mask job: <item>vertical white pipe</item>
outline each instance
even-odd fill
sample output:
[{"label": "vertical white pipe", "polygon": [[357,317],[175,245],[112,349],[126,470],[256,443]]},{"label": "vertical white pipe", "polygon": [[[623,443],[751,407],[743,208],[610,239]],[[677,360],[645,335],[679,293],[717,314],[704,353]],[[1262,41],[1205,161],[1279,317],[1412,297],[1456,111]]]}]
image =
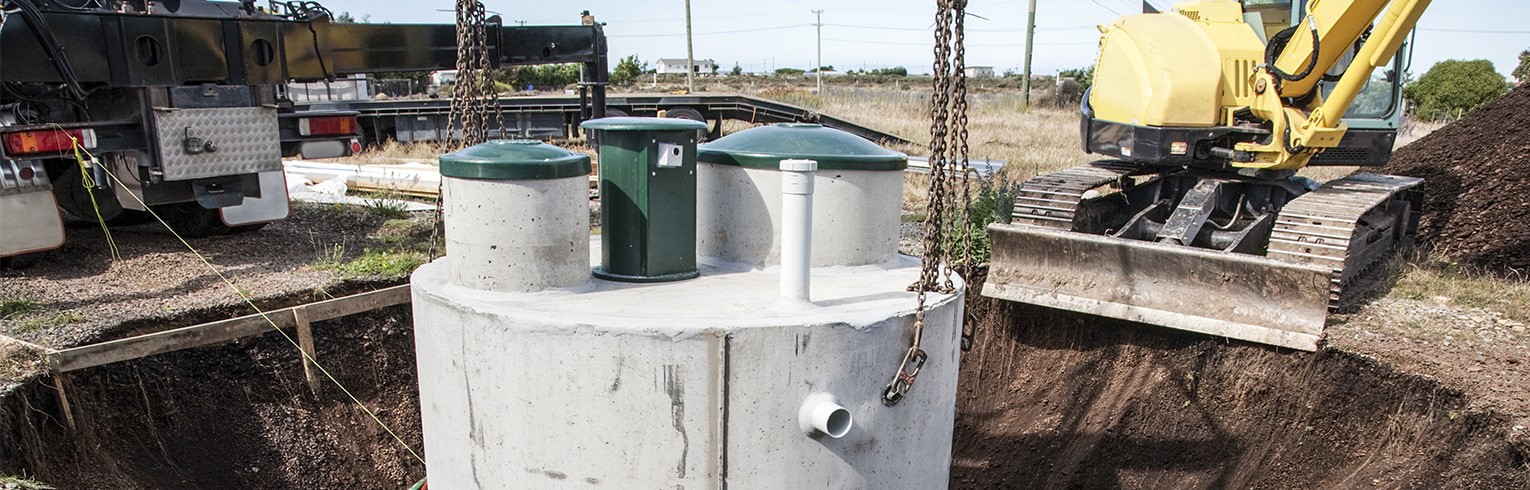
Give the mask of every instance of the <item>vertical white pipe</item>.
[{"label": "vertical white pipe", "polygon": [[818,164],[813,160],[787,159],[780,162],[782,185],[781,279],[780,291],[783,298],[809,302],[812,235],[812,202],[814,190],[814,177]]}]

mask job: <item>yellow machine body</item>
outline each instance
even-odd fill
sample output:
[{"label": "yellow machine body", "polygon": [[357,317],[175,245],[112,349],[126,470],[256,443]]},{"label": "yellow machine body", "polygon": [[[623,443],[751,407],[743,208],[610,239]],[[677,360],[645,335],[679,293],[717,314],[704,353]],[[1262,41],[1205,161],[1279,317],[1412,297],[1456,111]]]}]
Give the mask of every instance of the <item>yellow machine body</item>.
[{"label": "yellow machine body", "polygon": [[1227,124],[1229,109],[1252,104],[1254,70],[1264,55],[1264,42],[1244,20],[1241,6],[1231,1],[1201,2],[1186,15],[1144,14],[1125,16],[1104,28],[1090,102],[1098,119],[1137,126],[1170,127],[1212,127]]}]

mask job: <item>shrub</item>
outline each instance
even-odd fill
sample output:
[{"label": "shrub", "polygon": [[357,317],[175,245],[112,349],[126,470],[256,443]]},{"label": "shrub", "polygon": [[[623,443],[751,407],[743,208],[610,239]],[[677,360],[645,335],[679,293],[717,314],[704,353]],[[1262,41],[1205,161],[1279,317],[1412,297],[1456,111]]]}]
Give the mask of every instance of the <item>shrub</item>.
[{"label": "shrub", "polygon": [[1415,82],[1404,87],[1404,96],[1416,104],[1416,116],[1427,121],[1456,117],[1506,92],[1508,88],[1507,81],[1488,60],[1446,60],[1436,64]]}]

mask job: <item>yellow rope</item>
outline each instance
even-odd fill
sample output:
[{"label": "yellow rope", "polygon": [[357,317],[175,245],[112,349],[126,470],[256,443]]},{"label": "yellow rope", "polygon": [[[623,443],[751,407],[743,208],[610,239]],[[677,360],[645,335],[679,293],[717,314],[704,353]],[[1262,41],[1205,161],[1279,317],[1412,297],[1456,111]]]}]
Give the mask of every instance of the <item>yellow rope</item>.
[{"label": "yellow rope", "polygon": [[55,128],[66,136],[70,138],[75,159],[78,165],[81,176],[81,185],[90,199],[92,206],[105,237],[112,259],[120,259],[120,251],[111,234],[92,189],[97,186],[86,163],[91,162],[95,165],[103,165],[91,153],[82,146],[76,137],[55,123]]},{"label": "yellow rope", "polygon": [[[136,194],[128,192],[140,205],[201,261],[246,303],[260,315],[269,325],[295,348],[306,361],[310,362],[336,386],[359,408],[383,429],[402,447],[412,456],[422,464],[426,461],[406,442],[400,437],[370,409],[366,406],[315,358],[302,349],[301,345],[290,335],[285,332],[261,309],[257,306],[243,290],[238,287],[213,264],[180,235]],[[105,169],[106,174],[118,185],[127,186],[109,169]]]}]

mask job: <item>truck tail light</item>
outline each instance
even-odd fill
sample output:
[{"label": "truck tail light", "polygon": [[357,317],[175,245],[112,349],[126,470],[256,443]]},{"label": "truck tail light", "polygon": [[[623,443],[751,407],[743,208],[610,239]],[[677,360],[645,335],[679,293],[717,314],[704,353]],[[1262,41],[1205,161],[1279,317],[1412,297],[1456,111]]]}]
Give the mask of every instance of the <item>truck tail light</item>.
[{"label": "truck tail light", "polygon": [[97,142],[95,132],[90,129],[45,129],[47,130],[24,131],[3,134],[3,141],[7,156],[17,156],[42,153],[62,153],[73,149],[77,141],[80,147],[88,149],[96,148]]},{"label": "truck tail light", "polygon": [[299,133],[303,136],[323,136],[346,135],[354,134],[358,126],[356,116],[322,116],[303,118],[299,119]]}]

